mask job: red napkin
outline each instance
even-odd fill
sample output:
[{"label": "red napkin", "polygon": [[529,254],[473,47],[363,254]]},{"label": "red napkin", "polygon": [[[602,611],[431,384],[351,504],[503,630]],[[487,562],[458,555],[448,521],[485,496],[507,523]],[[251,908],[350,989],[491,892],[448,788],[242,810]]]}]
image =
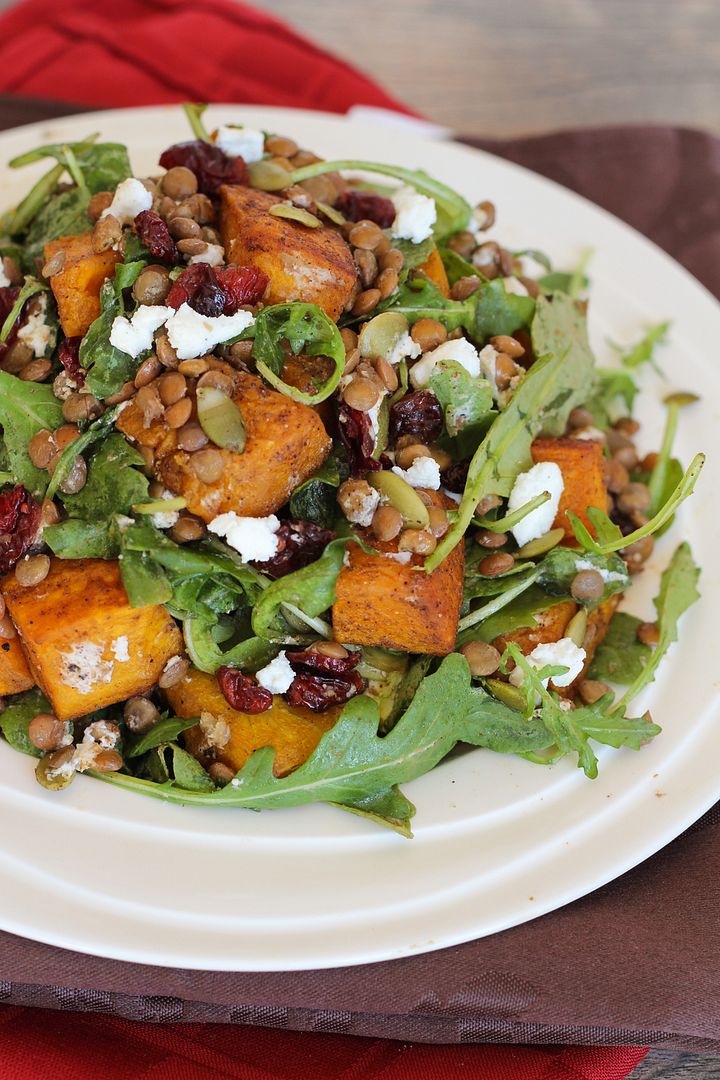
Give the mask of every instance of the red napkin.
[{"label": "red napkin", "polygon": [[[124,106],[189,100],[246,102],[343,112],[356,103],[410,112],[356,69],[322,50],[267,14],[228,0],[206,0],[198,6],[179,0],[100,0],[26,0],[0,17],[0,91],[103,107]],[[137,1023],[110,1016],[0,1007],[0,1059],[4,1078],[31,1080],[51,1072],[57,1080],[115,1080],[229,1077],[286,1080],[418,1080],[463,1077],[490,1080],[622,1080],[647,1053],[643,1048],[440,1046],[242,1026]]]}]

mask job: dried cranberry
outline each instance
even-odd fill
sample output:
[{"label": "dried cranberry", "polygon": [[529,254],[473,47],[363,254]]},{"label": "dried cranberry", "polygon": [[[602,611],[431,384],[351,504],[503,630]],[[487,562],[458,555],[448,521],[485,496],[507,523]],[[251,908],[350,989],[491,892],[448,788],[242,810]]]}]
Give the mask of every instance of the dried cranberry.
[{"label": "dried cranberry", "polygon": [[186,302],[195,310],[206,316],[214,317],[221,314],[233,316],[242,305],[258,303],[264,292],[268,281],[267,275],[257,267],[240,267],[214,268],[205,263],[198,263],[189,266],[175,281],[166,300],[167,305],[176,309]]},{"label": "dried cranberry", "polygon": [[142,243],[159,262],[174,263],[179,259],[177,248],[166,223],[158,214],[151,210],[146,210],[137,215],[134,220],[135,232]]},{"label": "dried cranberry", "polygon": [[208,195],[215,194],[223,184],[248,184],[248,173],[246,164],[242,157],[227,155],[221,148],[203,140],[197,140],[173,145],[163,152],[158,163],[164,168],[168,169],[179,166],[184,166],[194,173],[197,179],[199,191]]},{"label": "dried cranberry", "polygon": [[372,221],[382,228],[387,228],[391,226],[396,216],[395,206],[389,198],[368,192],[350,190],[342,194],[336,204],[337,209],[343,214],[345,218],[353,222],[364,220]]},{"label": "dried cranberry", "polygon": [[389,430],[391,441],[395,442],[400,436],[410,435],[426,445],[438,438],[443,428],[443,413],[441,405],[434,393],[428,390],[420,390],[405,396],[395,403],[390,410]]},{"label": "dried cranberry", "polygon": [[330,674],[340,677],[354,670],[357,666],[361,657],[360,651],[350,652],[344,657],[336,657],[309,649],[305,650],[286,653],[286,658],[293,668],[301,673],[307,668],[311,672]]},{"label": "dried cranberry", "polygon": [[360,660],[360,652],[353,653],[344,658],[331,657],[308,650],[286,653],[287,659],[297,674],[285,696],[288,702],[293,705],[302,705],[316,712],[320,712],[334,705],[341,704],[365,690],[365,683],[361,676],[354,670]]},{"label": "dried cranberry", "polygon": [[268,283],[268,275],[256,266],[236,266],[232,265],[225,268],[216,268],[214,272],[217,280],[224,290],[226,295],[225,305],[223,311],[225,315],[234,315],[242,305],[255,305],[261,300]]},{"label": "dried cranberry", "polygon": [[248,713],[255,714],[265,712],[272,706],[273,696],[271,692],[261,686],[253,679],[237,669],[227,666],[221,666],[216,673],[217,680],[223,695],[232,708]]},{"label": "dried cranberry", "polygon": [[273,578],[277,578],[306,566],[318,559],[329,542],[335,538],[335,533],[309,521],[297,521],[291,520],[282,523],[276,534],[279,544],[277,553],[273,558],[264,562],[257,562],[253,564],[259,571]]},{"label": "dried cranberry", "polygon": [[459,462],[453,464],[441,473],[442,486],[448,491],[458,494],[463,494],[465,487],[471,458],[466,458]]},{"label": "dried cranberry", "polygon": [[86,375],[85,369],[80,366],[79,355],[80,346],[82,338],[78,336],[64,339],[61,343],[58,352],[58,357],[65,370],[78,388],[84,386]]},{"label": "dried cranberry", "polygon": [[340,437],[348,453],[348,459],[352,476],[362,475],[369,471],[375,471],[381,468],[380,462],[374,459],[372,455],[375,448],[375,440],[373,436],[370,417],[368,413],[353,409],[344,404],[340,406],[338,418],[338,429]]},{"label": "dried cranberry", "polygon": [[0,494],[0,573],[6,573],[11,569],[34,542],[40,522],[40,506],[23,485],[17,485],[10,490]]}]

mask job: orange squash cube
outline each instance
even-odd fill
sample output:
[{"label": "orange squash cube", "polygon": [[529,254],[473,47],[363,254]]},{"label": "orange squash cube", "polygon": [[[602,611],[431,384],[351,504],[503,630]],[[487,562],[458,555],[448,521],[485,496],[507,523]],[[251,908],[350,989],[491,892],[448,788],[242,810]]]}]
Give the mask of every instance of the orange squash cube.
[{"label": "orange squash cube", "polygon": [[567,514],[568,510],[574,513],[593,534],[592,528],[586,514],[587,507],[594,506],[606,513],[608,500],[604,476],[604,457],[602,445],[596,441],[564,437],[537,438],[532,444],[531,451],[534,462],[555,462],[561,470],[564,486],[553,527],[564,529],[567,542],[574,546],[576,542]]},{"label": "orange squash cube", "polygon": [[46,261],[61,251],[65,256],[63,270],[51,278],[51,287],[57,303],[61,326],[67,337],[83,336],[100,313],[100,289],[105,280],[113,275],[115,264],[122,259],[120,252],[112,250],[97,252],[93,250],[92,231],[78,236],[63,237],[45,244],[44,253]]},{"label": "orange squash cube", "polygon": [[18,637],[17,636],[10,638],[0,638],[0,695],[4,696],[19,693],[29,689],[35,685],[35,681],[31,673]]}]

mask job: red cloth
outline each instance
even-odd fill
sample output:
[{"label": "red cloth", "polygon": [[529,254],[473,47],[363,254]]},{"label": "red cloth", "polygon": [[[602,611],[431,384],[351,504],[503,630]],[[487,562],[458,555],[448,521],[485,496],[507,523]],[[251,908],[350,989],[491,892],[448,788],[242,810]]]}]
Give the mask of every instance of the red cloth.
[{"label": "red cloth", "polygon": [[539,1048],[472,1045],[450,1047],[226,1025],[173,1025],[139,1024],[115,1017],[6,1007],[0,1009],[0,1074],[4,1080],[33,1080],[50,1075],[57,1080],[205,1080],[451,1080],[623,1080],[648,1051],[637,1048]]},{"label": "red cloth", "polygon": [[[198,5],[177,0],[27,0],[0,16],[0,91],[103,107],[113,107],[190,100],[256,103],[344,112],[352,105],[363,104],[410,112],[356,69],[322,50],[271,16],[230,0],[204,0]],[[287,1080],[438,1080],[463,1076],[485,1080],[622,1080],[646,1054],[645,1048],[542,1048],[471,1045],[453,1047],[403,1043],[328,1034],[221,1025],[134,1023],[117,1017],[0,1007],[0,1061],[3,1080],[32,1080],[51,1073],[56,1080],[132,1080],[136,1078],[204,1080],[218,1077]]]}]

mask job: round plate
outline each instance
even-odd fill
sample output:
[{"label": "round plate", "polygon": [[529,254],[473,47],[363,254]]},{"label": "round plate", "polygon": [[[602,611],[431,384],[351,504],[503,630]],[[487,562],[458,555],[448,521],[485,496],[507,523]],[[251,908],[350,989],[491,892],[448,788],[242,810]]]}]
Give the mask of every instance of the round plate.
[{"label": "round plate", "polygon": [[[688,539],[703,570],[703,601],[684,616],[680,640],[634,712],[649,708],[665,731],[641,752],[600,749],[600,779],[588,782],[569,759],[549,769],[482,751],[456,754],[405,789],[417,808],[412,842],[327,806],[258,813],[170,806],[81,777],[60,796],[36,785],[32,761],[0,745],[0,876],[0,926],[8,931],[75,950],[139,962],[204,969],[281,970],[359,964],[433,950],[502,930],[568,903],[623,873],[676,837],[720,796],[717,681],[706,645],[716,639],[715,609],[720,598],[714,517],[719,491],[720,376],[707,357],[708,343],[720,340],[720,310],[707,292],[665,254],[616,219],[553,183],[482,152],[318,114],[236,106],[210,108],[210,125],[236,121],[288,134],[325,157],[351,157],[423,167],[474,201],[491,198],[499,208],[499,232],[507,247],[544,249],[559,267],[573,267],[586,247],[593,247],[591,335],[600,362],[609,362],[608,335],[618,342],[633,342],[651,322],[672,319],[671,343],[660,354],[667,378],[643,371],[642,448],[656,447],[662,422],[661,397],[672,389],[699,388],[705,400],[682,425],[677,452],[686,463],[698,448],[710,453],[698,492],[657,547],[650,567],[632,590],[632,610],[651,619],[658,574],[679,539]],[[190,137],[181,109],[165,107],[84,115],[10,131],[0,136],[1,161],[42,143],[76,140],[97,129],[106,139],[127,142],[137,174],[151,173],[164,146]],[[18,200],[45,165],[2,174],[8,205]]]}]

